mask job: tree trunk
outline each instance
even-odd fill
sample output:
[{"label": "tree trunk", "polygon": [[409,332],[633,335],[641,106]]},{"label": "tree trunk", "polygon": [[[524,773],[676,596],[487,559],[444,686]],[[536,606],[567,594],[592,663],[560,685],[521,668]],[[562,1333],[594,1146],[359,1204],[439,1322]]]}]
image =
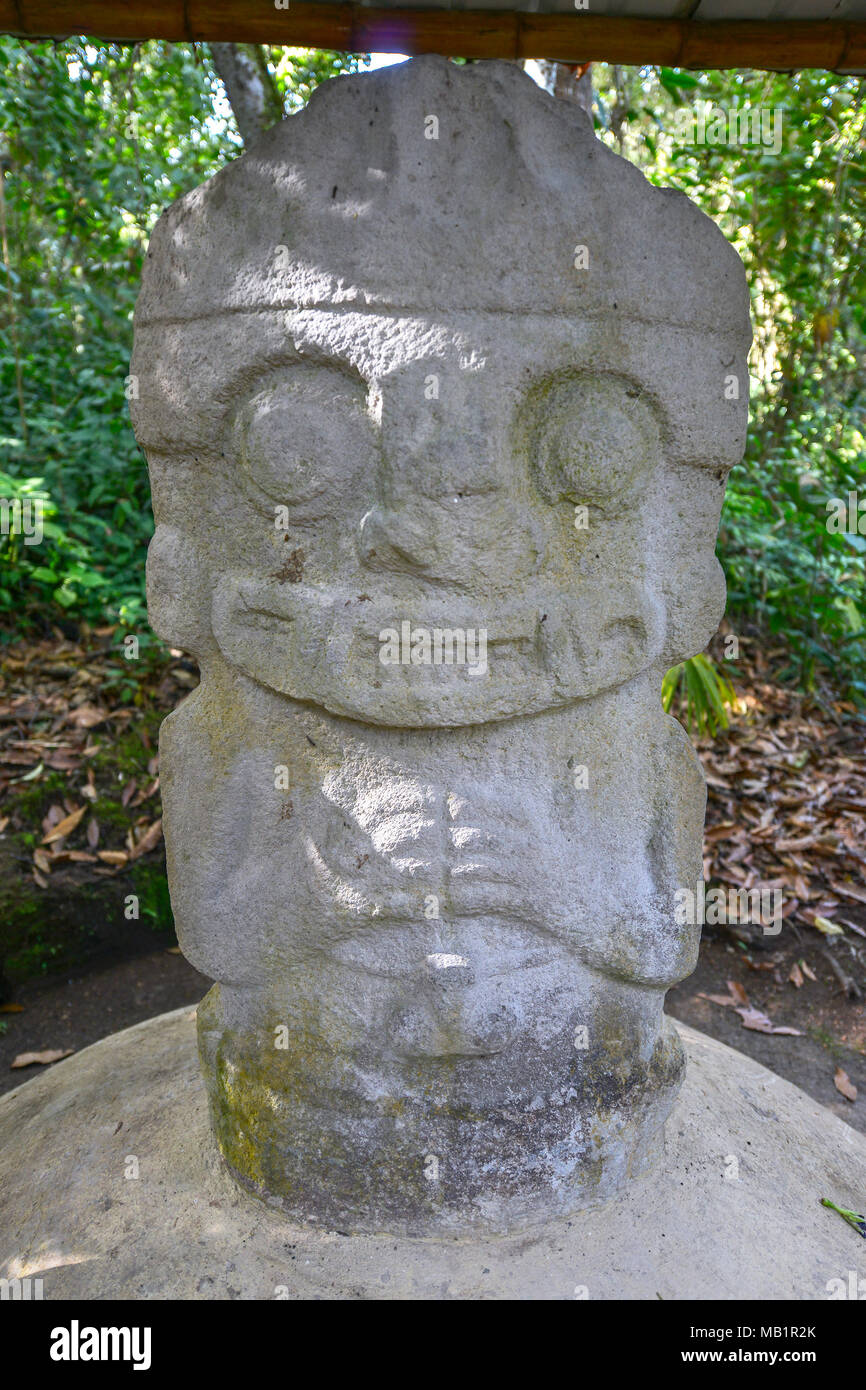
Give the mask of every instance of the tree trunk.
[{"label": "tree trunk", "polygon": [[538,65],[544,76],[549,90],[558,98],[569,101],[579,106],[585,113],[590,121],[593,122],[593,97],[591,63],[568,64],[546,60],[538,60]]},{"label": "tree trunk", "polygon": [[268,67],[264,51],[259,44],[212,43],[210,47],[216,69],[224,85],[239,130],[245,146],[252,144],[268,129],[284,117],[282,100],[275,81]]}]

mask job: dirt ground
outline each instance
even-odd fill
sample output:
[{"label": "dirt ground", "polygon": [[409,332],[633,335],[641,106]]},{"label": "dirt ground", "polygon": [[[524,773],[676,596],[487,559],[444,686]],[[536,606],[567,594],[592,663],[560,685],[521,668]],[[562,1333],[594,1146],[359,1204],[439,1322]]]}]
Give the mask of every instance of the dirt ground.
[{"label": "dirt ground", "polygon": [[[744,965],[741,952],[736,946],[705,934],[697,969],[693,975],[669,992],[665,1010],[674,1017],[746,1054],[800,1088],[853,1127],[866,1134],[866,1020],[861,1002],[848,998],[817,947],[767,952],[780,958],[780,965],[770,971],[755,971]],[[775,1025],[798,1028],[800,1035],[770,1034],[747,1030],[732,1006],[722,1006],[702,996],[728,994],[727,981],[732,979],[745,988],[751,1005],[770,1017]],[[810,964],[817,978],[797,990],[787,979],[791,963],[801,959]],[[833,1084],[837,1068],[841,1068],[860,1093],[854,1103],[845,1098]]]},{"label": "dirt ground", "polygon": [[0,1093],[9,1090],[45,1069],[40,1064],[12,1071],[11,1064],[16,1056],[25,1052],[73,1048],[76,1052],[105,1036],[156,1015],[189,1004],[197,1004],[212,984],[195,970],[176,949],[162,948],[146,954],[90,965],[64,975],[25,983],[18,988],[15,1001],[23,1011],[0,1016],[9,1025],[0,1038]]}]

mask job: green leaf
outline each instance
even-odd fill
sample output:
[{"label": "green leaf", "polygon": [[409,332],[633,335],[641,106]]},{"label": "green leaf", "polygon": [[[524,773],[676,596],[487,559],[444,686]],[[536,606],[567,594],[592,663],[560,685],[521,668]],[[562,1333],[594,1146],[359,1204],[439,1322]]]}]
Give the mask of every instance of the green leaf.
[{"label": "green leaf", "polygon": [[837,1213],[863,1237],[866,1238],[866,1216],[844,1207],[837,1205],[829,1199],[823,1198],[820,1203]]}]

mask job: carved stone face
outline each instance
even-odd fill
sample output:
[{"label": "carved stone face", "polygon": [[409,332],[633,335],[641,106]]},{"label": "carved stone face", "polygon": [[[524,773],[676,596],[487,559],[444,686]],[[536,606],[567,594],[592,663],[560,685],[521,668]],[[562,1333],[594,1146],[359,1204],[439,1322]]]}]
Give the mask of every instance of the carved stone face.
[{"label": "carved stone face", "polygon": [[[190,464],[181,455],[154,472],[155,497],[169,496],[186,523],[182,550],[198,554],[191,582],[208,596],[196,648],[212,633],[224,657],[267,687],[339,714],[387,726],[464,725],[528,714],[589,698],[705,644],[722,611],[724,586],[711,544],[722,494],[715,470],[678,461],[682,451],[651,373],[614,366],[616,356],[592,328],[536,316],[513,322],[486,316],[445,319],[316,313],[282,319],[293,345],[263,362],[256,321],[241,382],[228,405],[192,405],[218,422],[211,443],[195,447],[196,474],[208,494],[195,507],[177,508],[177,488]],[[485,633],[487,667],[408,660],[382,664],[382,634],[407,622],[417,629]],[[179,591],[178,545],[169,551],[161,580],[159,533],[151,557],[151,605],[157,617],[166,608],[160,588],[172,593],[186,623],[199,604]],[[248,329],[234,322],[235,353]]]},{"label": "carved stone face", "polygon": [[598,144],[581,115],[548,98],[510,64],[458,68],[433,58],[373,77],[333,82],[255,150],[169,211],[156,229],[136,321],[137,433],[148,454],[157,526],[148,561],[149,610],[159,633],[200,658],[202,686],[165,725],[161,743],[170,885],[181,942],[190,959],[219,982],[199,1014],[202,1053],[219,1144],[238,1175],[291,1208],[354,1229],[497,1228],[611,1194],[654,1144],[682,1072],[680,1045],[662,1023],[663,989],[691,968],[697,933],[672,922],[672,891],[698,876],[704,788],[692,749],[658,703],[664,669],[705,646],[722,614],[725,587],[713,550],[726,472],[742,453],[745,410],[725,393],[745,380],[743,271],[718,232],[685,201],[653,188]]},{"label": "carved stone face", "polygon": [[[337,712],[384,724],[464,724],[529,713],[616,685],[658,659],[664,636],[664,602],[648,582],[639,533],[641,494],[657,480],[661,456],[656,418],[634,385],[617,376],[524,376],[519,394],[490,361],[462,364],[452,341],[449,355],[416,358],[368,382],[339,366],[298,362],[258,381],[238,412],[229,437],[241,490],[260,517],[260,565],[239,577],[230,570],[216,585],[213,630],[225,656],[264,684]],[[486,631],[488,671],[466,665],[382,664],[380,633],[410,619],[414,628]],[[284,560],[273,555],[274,509],[283,504],[288,518]]]}]

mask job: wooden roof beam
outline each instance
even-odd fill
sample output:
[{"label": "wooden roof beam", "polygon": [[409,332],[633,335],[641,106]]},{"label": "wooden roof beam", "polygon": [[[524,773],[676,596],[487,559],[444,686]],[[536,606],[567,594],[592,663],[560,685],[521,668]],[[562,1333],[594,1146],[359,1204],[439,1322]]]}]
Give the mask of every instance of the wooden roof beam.
[{"label": "wooden roof beam", "polygon": [[291,0],[282,10],[268,0],[100,0],[0,0],[0,32],[35,38],[77,35],[125,41],[159,38],[177,41],[248,41],[355,52],[441,53],[476,58],[543,58],[567,61],[608,61],[631,65],[654,64],[701,69],[720,68],[866,70],[866,23],[834,21],[701,21],[597,16],[588,13],[546,14],[506,10],[393,9],[349,3],[311,3],[307,0]]}]

